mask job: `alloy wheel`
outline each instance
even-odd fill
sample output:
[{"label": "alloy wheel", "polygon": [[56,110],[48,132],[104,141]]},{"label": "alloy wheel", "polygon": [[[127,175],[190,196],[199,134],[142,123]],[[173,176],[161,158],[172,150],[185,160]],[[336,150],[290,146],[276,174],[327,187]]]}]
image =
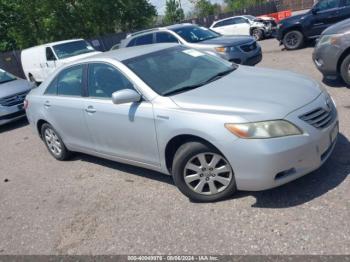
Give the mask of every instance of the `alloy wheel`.
[{"label": "alloy wheel", "polygon": [[47,128],[44,133],[45,141],[50,151],[56,156],[60,156],[60,155],[62,151],[62,146],[61,142],[59,138],[53,129],[49,128]]},{"label": "alloy wheel", "polygon": [[213,195],[221,192],[225,190],[230,184],[233,178],[233,173],[231,167],[227,161],[221,155],[214,153],[207,152],[209,153],[201,153],[196,155],[187,162],[184,169],[184,180],[187,186],[193,191],[199,194],[206,195]]}]

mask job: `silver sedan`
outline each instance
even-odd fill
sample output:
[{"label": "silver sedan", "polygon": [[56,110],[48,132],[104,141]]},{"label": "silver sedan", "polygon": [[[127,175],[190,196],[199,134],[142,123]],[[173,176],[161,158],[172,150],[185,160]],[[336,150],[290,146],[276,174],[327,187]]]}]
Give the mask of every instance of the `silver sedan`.
[{"label": "silver sedan", "polygon": [[237,190],[263,190],[287,183],[320,167],[330,155],[335,145],[338,132],[338,120],[336,107],[329,94],[314,81],[303,76],[288,72],[234,65],[214,56],[178,45],[166,44],[130,48],[108,52],[73,63],[59,69],[39,87],[31,91],[27,98],[27,115],[30,123],[44,141],[50,153],[58,160],[65,160],[74,152],[81,152],[158,171],[172,176],[177,187],[188,197],[197,201],[216,201],[227,197]]}]

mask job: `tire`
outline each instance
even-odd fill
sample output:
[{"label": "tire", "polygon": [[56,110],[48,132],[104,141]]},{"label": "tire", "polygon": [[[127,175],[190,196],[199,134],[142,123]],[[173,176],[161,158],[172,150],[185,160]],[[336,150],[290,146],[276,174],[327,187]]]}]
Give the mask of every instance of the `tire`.
[{"label": "tire", "polygon": [[286,49],[289,50],[296,50],[300,48],[304,45],[304,37],[302,33],[300,31],[296,30],[293,30],[286,33],[283,38],[283,43]]},{"label": "tire", "polygon": [[341,79],[342,77],[343,81],[348,85],[346,86],[350,86],[350,55],[348,55],[343,61],[341,64],[340,71]]},{"label": "tire", "polygon": [[50,153],[56,160],[63,161],[69,159],[71,156],[71,152],[67,149],[58,133],[57,132],[50,124],[46,123],[42,125],[41,132],[41,136],[47,148]]},{"label": "tire", "polygon": [[252,35],[256,41],[259,41],[263,39],[264,37],[264,33],[261,29],[255,28],[254,30],[253,28]]},{"label": "tire", "polygon": [[[233,171],[229,162],[225,159],[223,155],[214,148],[201,142],[189,142],[179,147],[173,160],[172,173],[173,179],[175,184],[182,193],[192,200],[198,202],[211,202],[225,199],[233,194],[236,190],[236,185]],[[212,163],[215,159],[217,163]]]}]

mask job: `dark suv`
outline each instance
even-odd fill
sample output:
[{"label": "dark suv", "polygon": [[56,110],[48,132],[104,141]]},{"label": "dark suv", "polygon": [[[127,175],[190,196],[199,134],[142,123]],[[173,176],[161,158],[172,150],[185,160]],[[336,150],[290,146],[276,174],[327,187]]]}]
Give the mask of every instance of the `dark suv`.
[{"label": "dark suv", "polygon": [[317,38],[326,28],[338,22],[350,17],[350,0],[321,0],[316,4],[315,4],[311,10],[304,14],[293,16],[281,21],[278,25],[277,39],[289,50],[294,50],[302,47],[305,41],[305,40]]}]

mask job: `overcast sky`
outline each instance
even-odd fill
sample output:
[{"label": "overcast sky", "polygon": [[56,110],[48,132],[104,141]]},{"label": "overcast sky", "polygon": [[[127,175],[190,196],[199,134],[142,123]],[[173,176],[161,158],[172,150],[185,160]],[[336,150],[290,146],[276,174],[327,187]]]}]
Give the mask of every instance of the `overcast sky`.
[{"label": "overcast sky", "polygon": [[[163,15],[165,11],[165,6],[166,0],[150,0],[151,3],[156,6],[157,10],[159,15]],[[182,6],[184,10],[185,14],[186,13],[192,9],[192,4],[187,0],[181,0]],[[211,3],[221,3],[224,1],[222,0],[210,0]]]}]

